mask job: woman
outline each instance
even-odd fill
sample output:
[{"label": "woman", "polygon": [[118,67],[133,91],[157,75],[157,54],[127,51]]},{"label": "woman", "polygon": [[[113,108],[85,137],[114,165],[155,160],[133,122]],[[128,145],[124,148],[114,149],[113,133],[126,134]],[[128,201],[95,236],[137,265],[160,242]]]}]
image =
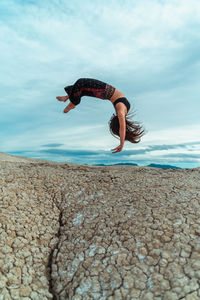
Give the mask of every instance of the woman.
[{"label": "woman", "polygon": [[138,143],[143,135],[144,131],[138,123],[130,121],[127,115],[130,109],[130,104],[123,93],[119,91],[114,87],[108,84],[98,80],[89,78],[80,78],[72,85],[67,86],[64,88],[68,96],[57,96],[57,100],[65,102],[69,99],[70,101],[66,108],[64,110],[64,114],[75,108],[81,101],[81,97],[85,96],[89,96],[107,100],[111,101],[114,106],[116,111],[116,115],[113,115],[109,122],[110,130],[112,135],[120,137],[120,145],[112,150],[111,149],[112,153],[116,153],[122,151],[124,144],[125,140],[129,141],[132,143]]}]

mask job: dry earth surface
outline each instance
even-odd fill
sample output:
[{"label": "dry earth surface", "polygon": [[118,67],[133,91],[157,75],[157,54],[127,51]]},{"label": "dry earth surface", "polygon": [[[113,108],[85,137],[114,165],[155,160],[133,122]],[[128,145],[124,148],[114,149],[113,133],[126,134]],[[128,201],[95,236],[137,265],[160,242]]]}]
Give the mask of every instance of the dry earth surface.
[{"label": "dry earth surface", "polygon": [[193,300],[200,300],[200,169],[180,170],[169,170],[130,166],[97,167],[60,163],[15,157],[0,153],[0,296],[0,300],[20,299],[24,300],[67,299],[77,300],[82,299],[109,299],[176,300],[180,299]]}]

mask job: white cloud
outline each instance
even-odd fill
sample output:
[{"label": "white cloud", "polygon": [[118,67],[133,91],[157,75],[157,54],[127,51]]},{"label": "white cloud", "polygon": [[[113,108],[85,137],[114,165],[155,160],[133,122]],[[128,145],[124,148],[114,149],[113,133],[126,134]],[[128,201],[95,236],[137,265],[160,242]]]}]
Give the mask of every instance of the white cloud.
[{"label": "white cloud", "polygon": [[154,130],[150,132],[145,136],[143,138],[143,144],[146,145],[152,145],[173,144],[178,144],[194,142],[198,142],[199,140],[200,124],[188,126],[181,125],[183,126],[177,126],[173,128],[169,128],[161,130]]},{"label": "white cloud", "polygon": [[[164,141],[171,143],[180,140],[188,141],[197,139],[199,127],[199,118],[198,113],[200,108],[198,98],[200,90],[197,80],[199,72],[199,50],[200,4],[198,0],[186,1],[170,0],[162,1],[148,0],[134,1],[130,0],[100,1],[75,1],[12,1],[8,2],[4,0],[1,4],[0,29],[0,56],[1,72],[0,76],[1,92],[1,137],[3,149],[26,148],[27,144],[33,148],[45,143],[63,143],[67,135],[59,128],[66,124],[64,119],[57,114],[65,107],[55,103],[55,96],[60,93],[64,93],[63,86],[72,83],[79,77],[94,77],[111,83],[124,92],[128,98],[133,99],[138,113],[135,118],[143,121],[148,131],[142,142],[146,145]],[[71,140],[66,143],[69,147],[108,148],[119,141],[112,138],[107,131],[107,123],[108,116],[112,111],[112,107],[99,101],[85,101],[69,118],[67,137]],[[78,139],[74,128],[78,128],[83,125],[83,131]],[[95,137],[101,123],[104,129],[100,135]],[[127,144],[127,148],[132,148],[131,144]],[[29,143],[30,132],[32,139]],[[75,134],[69,135],[69,131]]]}]

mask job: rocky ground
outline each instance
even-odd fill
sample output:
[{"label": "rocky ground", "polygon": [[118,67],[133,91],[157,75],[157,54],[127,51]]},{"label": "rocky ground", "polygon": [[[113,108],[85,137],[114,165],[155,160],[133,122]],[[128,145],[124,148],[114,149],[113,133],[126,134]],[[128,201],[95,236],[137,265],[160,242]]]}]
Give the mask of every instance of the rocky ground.
[{"label": "rocky ground", "polygon": [[102,299],[176,300],[180,299],[193,300],[200,299],[200,169],[180,170],[167,170],[144,167],[126,166],[102,167],[85,166],[19,158],[0,153],[0,300],[20,299],[24,300],[67,299]]}]

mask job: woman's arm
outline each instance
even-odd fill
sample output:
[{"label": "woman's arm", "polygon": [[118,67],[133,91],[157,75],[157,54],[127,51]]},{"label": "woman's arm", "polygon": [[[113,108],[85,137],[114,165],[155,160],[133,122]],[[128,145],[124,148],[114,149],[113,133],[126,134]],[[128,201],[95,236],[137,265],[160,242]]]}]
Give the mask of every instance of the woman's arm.
[{"label": "woman's arm", "polygon": [[120,137],[120,144],[123,148],[124,144],[126,131],[126,127],[125,114],[121,113],[119,113],[118,116],[120,127],[119,131]]},{"label": "woman's arm", "polygon": [[125,113],[123,112],[119,112],[117,115],[119,120],[119,124],[120,128],[119,129],[120,141],[120,145],[117,147],[113,149],[112,148],[112,153],[116,153],[122,151],[124,144],[126,133],[126,128]]}]

